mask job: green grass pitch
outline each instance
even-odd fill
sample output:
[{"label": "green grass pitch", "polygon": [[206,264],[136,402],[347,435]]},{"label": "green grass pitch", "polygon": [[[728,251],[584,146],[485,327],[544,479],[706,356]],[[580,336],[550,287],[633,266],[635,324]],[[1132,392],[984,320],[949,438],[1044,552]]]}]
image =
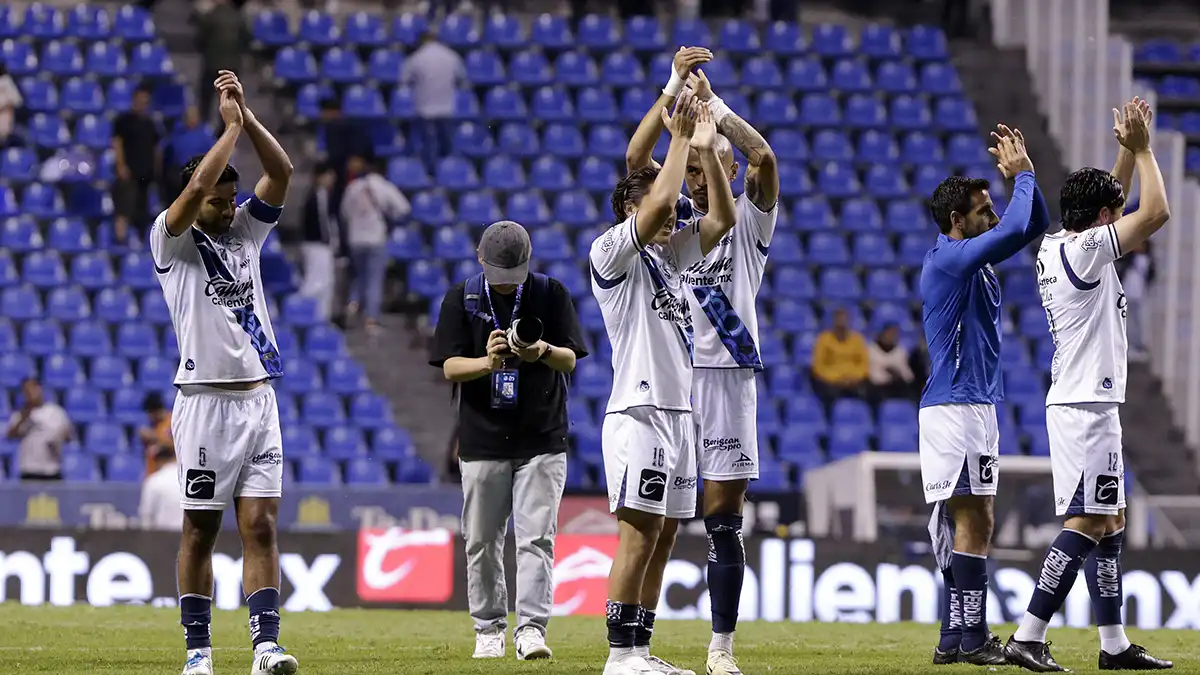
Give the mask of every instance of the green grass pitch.
[{"label": "green grass pitch", "polygon": [[[283,614],[282,642],[300,660],[302,675],[410,675],[541,673],[600,675],[607,649],[602,618],[555,618],[549,636],[556,659],[542,662],[517,662],[510,639],[506,659],[481,661],[471,659],[474,641],[467,614],[429,611],[339,610],[328,613]],[[25,607],[9,603],[0,605],[0,675],[46,673],[96,673],[128,675],[168,675],[180,673],[183,659],[183,633],[176,610],[141,607],[86,608]],[[764,673],[865,674],[894,675],[980,672],[981,668],[962,665],[933,667],[929,655],[936,638],[937,626],[910,624],[810,624],[753,622],[740,625],[735,649],[746,675]],[[663,621],[655,629],[655,653],[702,674],[710,626],[704,621]],[[215,613],[213,631],[216,674],[247,673],[251,663],[245,610]],[[1130,638],[1177,664],[1174,672],[1200,675],[1200,632],[1161,630],[1149,633],[1133,630]],[[1051,629],[1055,655],[1060,663],[1078,673],[1096,672],[1098,638],[1094,630],[1061,629]],[[1011,625],[993,628],[1006,639],[1012,633]],[[1023,672],[1009,666],[992,671]]]}]

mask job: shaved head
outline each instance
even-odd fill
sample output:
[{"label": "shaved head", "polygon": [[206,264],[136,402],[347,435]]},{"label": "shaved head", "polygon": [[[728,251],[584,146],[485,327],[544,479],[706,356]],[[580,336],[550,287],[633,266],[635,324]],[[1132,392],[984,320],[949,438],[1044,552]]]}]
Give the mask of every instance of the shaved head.
[{"label": "shaved head", "polygon": [[[694,149],[689,149],[685,180],[690,195],[697,208],[706,212],[708,208],[707,179],[704,174],[699,153]],[[715,137],[714,148],[726,173],[728,180],[732,183],[737,175],[738,165],[734,157],[732,144],[727,137],[718,133]]]}]

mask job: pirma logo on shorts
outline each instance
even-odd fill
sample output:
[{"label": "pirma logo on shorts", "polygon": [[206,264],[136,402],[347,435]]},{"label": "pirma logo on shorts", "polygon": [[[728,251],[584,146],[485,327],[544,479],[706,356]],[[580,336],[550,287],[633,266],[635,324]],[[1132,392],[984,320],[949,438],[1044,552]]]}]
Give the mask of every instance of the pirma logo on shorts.
[{"label": "pirma logo on shorts", "polygon": [[644,500],[659,502],[663,501],[665,494],[667,475],[662,472],[650,469],[643,469],[641,472],[638,492],[638,496]]}]

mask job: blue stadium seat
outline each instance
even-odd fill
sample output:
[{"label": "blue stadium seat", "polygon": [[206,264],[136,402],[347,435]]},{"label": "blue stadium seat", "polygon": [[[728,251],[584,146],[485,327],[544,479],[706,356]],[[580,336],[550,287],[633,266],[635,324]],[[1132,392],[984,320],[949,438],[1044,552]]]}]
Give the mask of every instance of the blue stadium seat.
[{"label": "blue stadium seat", "polygon": [[491,223],[501,218],[501,213],[493,192],[489,191],[469,192],[462,195],[459,200],[458,207],[458,221],[481,225]]},{"label": "blue stadium seat", "polygon": [[110,456],[120,452],[125,452],[129,450],[128,436],[121,424],[114,422],[96,422],[88,425],[83,437],[83,446],[91,454],[101,456]]},{"label": "blue stadium seat", "polygon": [[[423,191],[413,196],[410,201],[412,209],[410,217],[418,223],[437,227],[450,226],[454,220],[454,214],[444,194],[439,191]],[[399,227],[391,230],[388,247],[392,258],[407,260],[423,257],[424,252],[424,241],[419,227]]]},{"label": "blue stadium seat", "polygon": [[886,235],[875,233],[861,233],[853,238],[853,258],[860,263],[868,267],[893,267],[895,263],[895,253]]},{"label": "blue stadium seat", "polygon": [[81,320],[90,315],[90,304],[87,296],[81,288],[73,286],[65,286],[53,289],[48,293],[46,298],[45,309],[49,318],[61,321],[72,321]]},{"label": "blue stadium seat", "polygon": [[901,264],[907,267],[919,268],[923,262],[925,255],[932,246],[934,239],[933,233],[922,234],[917,232],[901,235],[898,247],[898,253]]},{"label": "blue stadium seat", "polygon": [[478,49],[468,53],[464,60],[467,77],[474,86],[498,86],[506,83],[508,79],[504,65],[502,61],[495,52],[488,49]]},{"label": "blue stadium seat", "polygon": [[822,94],[809,94],[801,98],[798,121],[800,125],[810,127],[824,127],[839,126],[841,122],[841,112],[837,102],[833,97]]},{"label": "blue stadium seat", "polygon": [[404,56],[401,52],[384,47],[380,47],[371,52],[366,65],[366,77],[374,82],[385,85],[394,85],[398,83],[403,66]]},{"label": "blue stadium seat", "polygon": [[563,261],[573,259],[574,255],[569,239],[562,230],[555,228],[535,230],[531,235],[531,242],[534,249],[538,251],[538,258],[547,261]]},{"label": "blue stadium seat", "polygon": [[600,77],[599,70],[594,60],[585,53],[577,51],[568,51],[559,55],[555,61],[555,78],[559,83],[575,87],[593,86],[600,83]]},{"label": "blue stadium seat", "polygon": [[159,288],[153,260],[149,253],[131,253],[121,257],[120,272],[120,282],[137,291],[151,290]]},{"label": "blue stadium seat", "polygon": [[606,398],[610,395],[613,374],[610,365],[597,360],[585,359],[579,362],[573,375],[572,382],[573,387],[580,395],[590,398]]},{"label": "blue stadium seat", "polygon": [[905,301],[909,299],[909,291],[908,286],[903,276],[899,271],[892,269],[878,269],[867,272],[865,294],[873,300],[886,300]]},{"label": "blue stadium seat", "polygon": [[112,24],[108,10],[100,7],[80,4],[74,7],[67,13],[66,35],[86,41],[98,41],[107,39],[111,36]]},{"label": "blue stadium seat", "polygon": [[387,108],[381,93],[377,89],[357,84],[346,87],[342,101],[342,107],[344,115],[349,118],[368,119],[376,120],[384,118],[387,114]]},{"label": "blue stadium seat", "polygon": [[576,182],[568,165],[560,159],[550,156],[544,156],[534,161],[531,167],[529,178],[530,186],[536,189],[559,192],[571,189]]},{"label": "blue stadium seat", "polygon": [[418,158],[399,156],[389,160],[387,167],[387,179],[403,191],[426,189],[432,184],[424,166]]},{"label": "blue stadium seat", "polygon": [[77,45],[73,42],[53,40],[43,45],[41,54],[40,63],[42,70],[55,76],[75,76],[84,73],[84,58]]},{"label": "blue stadium seat", "polygon": [[17,272],[16,265],[7,251],[0,250],[0,287],[7,287],[15,284],[19,282],[19,275]]},{"label": "blue stadium seat", "polygon": [[0,357],[0,385],[10,390],[15,390],[20,388],[24,380],[37,374],[37,368],[33,358],[25,354],[3,353]]},{"label": "blue stadium seat", "polygon": [[483,169],[483,185],[488,188],[507,191],[517,190],[526,188],[527,180],[524,170],[519,162],[512,158],[504,155],[496,155],[485,161]]},{"label": "blue stadium seat", "polygon": [[773,316],[775,328],[790,333],[801,333],[817,329],[817,319],[808,301],[780,298],[775,301],[775,310]]},{"label": "blue stadium seat", "polygon": [[[107,421],[110,416],[103,392],[84,387],[82,378],[65,388],[63,406],[71,422],[76,425],[81,425]],[[47,382],[43,382],[48,386],[50,386]]]},{"label": "blue stadium seat", "polygon": [[30,140],[37,146],[48,149],[54,149],[65,147],[70,141],[69,131],[64,121],[60,117],[38,113],[31,118],[28,127]]},{"label": "blue stadium seat", "polygon": [[763,42],[764,50],[783,56],[794,56],[802,54],[807,50],[807,45],[802,28],[794,22],[777,21],[768,25]]},{"label": "blue stadium seat", "polygon": [[116,78],[110,82],[106,90],[105,97],[107,107],[109,112],[123,112],[129,110],[131,103],[132,95],[135,88],[136,84],[132,79],[122,78]]},{"label": "blue stadium seat", "polygon": [[566,49],[573,46],[573,38],[569,25],[564,17],[543,13],[535,19],[530,28],[530,43],[547,49],[556,50]]},{"label": "blue stadium seat", "polygon": [[390,426],[392,422],[392,415],[388,399],[371,393],[360,393],[351,397],[350,404],[350,417],[355,424],[361,428],[374,429]]},{"label": "blue stadium seat", "polygon": [[820,24],[813,27],[811,39],[812,43],[811,47],[814,52],[822,57],[831,58],[851,56],[854,50],[853,43],[844,25],[837,24]]},{"label": "blue stadium seat", "polygon": [[166,325],[171,324],[171,317],[162,292],[157,290],[150,290],[142,294],[138,310],[138,315],[141,319],[157,325]]},{"label": "blue stadium seat", "polygon": [[113,36],[129,42],[139,42],[144,43],[154,39],[156,31],[151,14],[147,9],[137,5],[124,5],[115,12],[113,24]]},{"label": "blue stadium seat", "polygon": [[405,46],[413,47],[428,30],[428,22],[425,15],[413,13],[403,13],[395,17],[392,28],[392,34],[395,40]]},{"label": "blue stadium seat", "polygon": [[333,47],[324,52],[321,62],[321,76],[337,84],[353,83],[361,81],[365,74],[365,68],[355,52],[337,47]]},{"label": "blue stadium seat", "polygon": [[280,49],[276,54],[274,68],[274,76],[285,84],[294,86],[315,81],[318,76],[318,64],[311,53],[290,46]]},{"label": "blue stadium seat", "polygon": [[264,9],[257,14],[251,26],[253,38],[267,47],[279,47],[291,45],[295,42],[295,37],[291,31],[288,18],[284,12],[277,10]]},{"label": "blue stadium seat", "polygon": [[665,48],[667,43],[666,34],[655,16],[632,16],[625,22],[624,39],[624,44],[637,51],[659,51]]},{"label": "blue stadium seat", "polygon": [[859,61],[851,59],[842,59],[835,63],[830,78],[831,87],[836,90],[844,92],[869,92],[874,88],[871,76],[865,65]]},{"label": "blue stadium seat", "polygon": [[585,148],[585,142],[579,127],[573,124],[548,124],[543,131],[541,144],[545,151],[558,157],[571,158],[577,158],[583,155]]},{"label": "blue stadium seat", "polygon": [[143,459],[132,453],[121,453],[108,458],[107,463],[106,480],[114,482],[141,483],[145,477],[145,463]]},{"label": "blue stadium seat", "polygon": [[65,24],[64,17],[57,8],[39,2],[29,5],[26,9],[23,22],[21,26],[22,32],[31,37],[41,40],[55,39],[65,35]]},{"label": "blue stadium seat", "polygon": [[782,267],[775,272],[772,278],[772,284],[775,288],[775,294],[781,298],[804,299],[811,299],[816,297],[816,287],[810,274],[805,270],[795,267]]},{"label": "blue stadium seat", "polygon": [[4,222],[3,228],[0,232],[0,244],[5,250],[18,253],[25,253],[41,249],[45,244],[36,220],[27,217],[10,218]]},{"label": "blue stadium seat", "polygon": [[829,456],[831,461],[847,457],[869,450],[870,429],[863,427],[833,426],[829,435]]},{"label": "blue stadium seat", "polygon": [[590,293],[590,284],[583,271],[573,260],[568,262],[553,262],[547,268],[546,273],[563,284],[572,297],[578,298]]},{"label": "blue stadium seat", "polygon": [[100,481],[102,477],[97,458],[77,453],[64,453],[62,457],[62,470],[63,480],[68,483],[87,483]]},{"label": "blue stadium seat", "polygon": [[150,323],[132,322],[119,324],[116,328],[115,341],[118,353],[124,356],[136,359],[157,355],[161,352],[157,330]]},{"label": "blue stadium seat", "polygon": [[[593,200],[587,193],[577,190],[568,190],[558,194],[554,199],[553,210],[553,219],[570,227],[589,228],[600,222],[601,218]],[[610,185],[616,185],[614,180]],[[584,185],[583,180],[579,184]]]},{"label": "blue stadium seat", "polygon": [[306,394],[302,397],[301,411],[303,418],[307,424],[319,428],[324,428],[341,424],[345,422],[345,410],[339,397],[335,394],[319,391],[314,391]]},{"label": "blue stadium seat", "polygon": [[388,485],[387,469],[371,459],[363,458],[358,458],[347,462],[345,477],[346,485],[375,486]]},{"label": "blue stadium seat", "polygon": [[671,43],[682,45],[713,45],[713,37],[706,24],[701,18],[678,18],[673,22]]},{"label": "blue stadium seat", "polygon": [[173,65],[169,53],[164,45],[148,42],[144,42],[134,47],[131,53],[129,64],[129,71],[131,75],[140,76],[148,78],[164,78],[173,74]]},{"label": "blue stadium seat", "polygon": [[906,61],[885,61],[879,65],[876,71],[875,80],[879,89],[885,93],[894,94],[912,94],[918,91],[918,81],[915,71]]},{"label": "blue stadium seat", "polygon": [[37,155],[32,149],[16,147],[9,147],[0,156],[0,178],[20,182],[26,182],[36,179],[38,172],[39,164]]},{"label": "blue stadium seat", "polygon": [[346,395],[370,391],[370,384],[367,379],[365,370],[361,364],[349,357],[333,357],[326,366],[325,387],[337,394]]},{"label": "blue stadium seat", "polygon": [[643,84],[646,76],[640,62],[630,53],[618,51],[607,55],[601,62],[601,79],[610,86],[623,87],[637,87]]},{"label": "blue stadium seat", "polygon": [[823,196],[803,197],[795,202],[795,210],[792,219],[800,230],[809,231],[832,229],[835,225],[835,218],[828,202]]},{"label": "blue stadium seat", "polygon": [[432,482],[435,477],[430,467],[418,456],[414,454],[405,458],[397,464],[396,475],[397,482],[408,484],[426,484]]},{"label": "blue stadium seat", "polygon": [[542,50],[532,49],[516,53],[510,61],[509,73],[513,82],[524,87],[539,87],[547,85],[554,81],[554,73]]},{"label": "blue stadium seat", "polygon": [[601,52],[617,48],[620,42],[621,35],[617,25],[611,17],[605,15],[587,14],[579,23],[577,34],[577,39],[579,46],[594,51]]},{"label": "blue stadium seat", "polygon": [[962,85],[954,68],[950,64],[935,62],[922,64],[920,71],[920,88],[923,92],[936,95],[958,95],[962,93]]},{"label": "blue stadium seat", "polygon": [[389,37],[381,16],[365,11],[352,12],[345,19],[342,34],[342,40],[346,43],[363,47],[383,47],[387,45]]},{"label": "blue stadium seat", "polygon": [[[734,54],[748,54],[760,52],[762,48],[760,42],[757,27],[752,23],[745,21],[734,19],[722,21],[716,43],[721,49]],[[711,44],[710,40],[705,42],[679,43],[682,44]]]},{"label": "blue stadium seat", "polygon": [[523,224],[527,227],[540,227],[550,224],[550,212],[548,207],[540,194],[532,191],[512,193],[507,200],[505,211],[507,216],[514,220]]},{"label": "blue stadium seat", "polygon": [[[6,38],[0,47],[0,55],[10,75],[17,76],[35,75],[39,72],[38,54],[31,43],[24,41],[17,41]],[[25,86],[22,86],[23,96],[28,100],[28,92]]]},{"label": "blue stadium seat", "polygon": [[580,120],[589,123],[613,123],[619,120],[620,116],[617,101],[608,88],[592,88],[583,88],[577,93],[575,107]]},{"label": "blue stadium seat", "polygon": [[175,376],[178,364],[171,359],[161,356],[151,356],[138,361],[138,382],[145,389],[163,389],[171,383]]},{"label": "blue stadium seat", "polygon": [[371,454],[375,459],[389,461],[401,460],[414,454],[412,440],[404,429],[392,426],[375,429],[372,434],[371,449]]},{"label": "blue stadium seat", "polygon": [[445,270],[441,264],[423,260],[417,260],[408,266],[407,273],[407,285],[409,290],[424,298],[442,297],[449,287],[449,282]]},{"label": "blue stadium seat", "polygon": [[296,294],[287,297],[282,304],[282,314],[287,323],[294,327],[308,327],[322,324],[323,320],[319,314],[316,299]]},{"label": "blue stadium seat", "polygon": [[928,129],[931,125],[933,117],[928,107],[923,99],[912,96],[903,95],[893,98],[890,108],[889,115],[893,126],[900,129],[913,130]]},{"label": "blue stadium seat", "polygon": [[22,277],[24,281],[38,288],[52,288],[66,283],[67,275],[61,259],[57,252],[48,252],[36,251],[27,255],[24,260]]},{"label": "blue stadium seat", "polygon": [[935,106],[934,118],[938,127],[947,131],[974,132],[977,128],[978,124],[972,104],[968,100],[961,98],[940,98]]},{"label": "blue stadium seat", "polygon": [[901,42],[899,36],[891,26],[873,23],[863,27],[859,34],[859,44],[858,49],[859,53],[869,57],[879,59],[900,57],[901,51]]},{"label": "blue stadium seat", "polygon": [[759,56],[748,59],[743,65],[741,77],[746,86],[756,89],[767,89],[783,87],[784,82],[784,75],[775,59],[770,56]]},{"label": "blue stadium seat", "polygon": [[129,67],[124,51],[117,46],[106,42],[94,42],[88,49],[85,64],[85,71],[94,76],[105,78],[123,77],[128,73]]},{"label": "blue stadium seat", "polygon": [[101,252],[80,254],[71,261],[71,275],[72,281],[88,290],[95,291],[112,286],[116,280],[108,255]]},{"label": "blue stadium seat", "polygon": [[335,24],[334,18],[329,14],[315,10],[308,10],[300,19],[297,33],[298,41],[321,47],[332,46],[338,42],[341,36],[340,30]]},{"label": "blue stadium seat", "polygon": [[540,144],[536,132],[526,124],[510,122],[502,125],[499,131],[497,141],[497,151],[511,156],[523,158],[537,157],[540,153]]},{"label": "blue stadium seat", "polygon": [[911,191],[918,195],[931,195],[937,187],[951,172],[944,166],[937,164],[927,164],[918,167],[914,175]]},{"label": "blue stadium seat", "polygon": [[85,147],[97,151],[106,151],[112,144],[112,131],[110,122],[106,116],[89,114],[81,117],[77,122],[75,128],[75,137],[78,142]]},{"label": "blue stadium seat", "polygon": [[844,133],[839,130],[824,129],[816,132],[813,137],[811,147],[812,159],[822,161],[851,161],[854,157],[854,152],[849,139]]},{"label": "blue stadium seat", "polygon": [[844,230],[855,232],[877,232],[883,228],[883,220],[875,200],[868,198],[852,198],[843,202],[839,218],[839,227]]},{"label": "blue stadium seat", "polygon": [[532,94],[530,108],[534,119],[540,120],[544,122],[566,122],[575,119],[575,112],[572,100],[562,88],[545,86],[538,89]]},{"label": "blue stadium seat", "polygon": [[41,299],[37,290],[29,285],[6,287],[0,294],[0,314],[11,319],[22,320],[34,319],[42,316],[43,312]]},{"label": "blue stadium seat", "polygon": [[444,17],[438,30],[438,40],[455,50],[477,46],[481,43],[481,35],[476,25],[474,17],[463,14],[451,13]]},{"label": "blue stadium seat", "polygon": [[902,173],[897,171],[891,166],[875,164],[868,167],[865,175],[864,186],[869,194],[873,197],[886,200],[906,197],[909,193],[909,187]]},{"label": "blue stadium seat", "polygon": [[845,268],[828,267],[820,271],[818,279],[819,294],[827,299],[855,301],[861,299],[863,295],[862,287],[858,276],[853,270]]},{"label": "blue stadium seat", "polygon": [[526,121],[529,116],[528,108],[525,100],[518,89],[507,86],[499,86],[488,89],[483,100],[482,107],[488,118],[501,121]]},{"label": "blue stadium seat", "polygon": [[61,196],[55,188],[39,183],[30,183],[21,191],[21,207],[24,212],[37,218],[54,218],[65,214],[65,205],[62,200]]},{"label": "blue stadium seat", "polygon": [[520,22],[514,15],[498,14],[492,14],[485,19],[483,41],[487,44],[493,45],[502,49],[510,50],[525,47],[528,43],[528,39]]},{"label": "blue stadium seat", "polygon": [[946,36],[940,28],[920,25],[911,27],[903,40],[906,53],[920,61],[939,61],[948,59],[949,55]]},{"label": "blue stadium seat", "polygon": [[[588,154],[605,159],[624,161],[626,145],[625,133],[618,127],[610,125],[593,125],[589,131],[587,142],[587,150]],[[615,182],[611,185],[615,186]]]},{"label": "blue stadium seat", "polygon": [[828,162],[818,171],[817,182],[819,190],[829,197],[838,198],[847,198],[857,195],[862,189],[857,176],[852,166],[846,163]]},{"label": "blue stadium seat", "polygon": [[82,385],[86,379],[84,371],[79,361],[73,357],[61,354],[52,354],[43,359],[41,374],[41,381],[43,386],[53,389],[70,389]]},{"label": "blue stadium seat", "polygon": [[364,457],[367,453],[367,446],[365,438],[359,429],[348,426],[337,426],[325,430],[323,447],[325,456],[333,460],[348,460],[357,457]]},{"label": "blue stadium seat", "polygon": [[901,155],[905,163],[918,165],[933,162],[940,162],[943,158],[943,151],[941,142],[937,136],[927,133],[917,131],[904,135],[901,144]]},{"label": "blue stadium seat", "polygon": [[773,126],[793,125],[803,113],[799,112],[790,96],[771,91],[765,91],[758,96],[753,114],[756,120],[760,120],[762,124]]},{"label": "blue stadium seat", "polygon": [[476,259],[477,254],[475,250],[475,246],[470,236],[464,230],[453,228],[441,228],[435,234],[433,240],[433,258],[450,261],[471,260]]},{"label": "blue stadium seat", "polygon": [[416,116],[415,103],[412,91],[406,87],[400,86],[393,89],[388,101],[388,113],[390,117],[400,120],[408,120],[412,119]]},{"label": "blue stadium seat", "polygon": [[[655,92],[642,88],[626,88],[621,96],[621,119],[626,122],[636,123],[641,119],[657,99]],[[622,157],[625,151],[622,147]]]},{"label": "blue stadium seat", "polygon": [[333,462],[323,457],[315,456],[306,456],[301,458],[298,464],[296,474],[297,481],[303,484],[318,485],[336,485],[341,483],[337,468]]},{"label": "blue stadium seat", "polygon": [[57,322],[46,319],[39,319],[26,322],[22,327],[21,336],[22,350],[28,354],[40,357],[61,353],[65,348],[66,342],[61,329]]},{"label": "blue stadium seat", "polygon": [[21,79],[20,87],[24,100],[24,106],[27,110],[38,113],[57,112],[61,108],[57,89],[53,81],[46,79],[30,77]]}]

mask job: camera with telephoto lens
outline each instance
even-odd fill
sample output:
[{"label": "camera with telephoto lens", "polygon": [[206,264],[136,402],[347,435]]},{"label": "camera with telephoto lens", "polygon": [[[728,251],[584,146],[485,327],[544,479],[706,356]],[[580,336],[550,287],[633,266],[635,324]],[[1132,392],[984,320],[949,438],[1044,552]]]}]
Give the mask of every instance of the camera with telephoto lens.
[{"label": "camera with telephoto lens", "polygon": [[506,333],[506,337],[511,347],[515,349],[526,349],[537,343],[543,337],[543,323],[536,317],[528,317],[513,320]]}]

